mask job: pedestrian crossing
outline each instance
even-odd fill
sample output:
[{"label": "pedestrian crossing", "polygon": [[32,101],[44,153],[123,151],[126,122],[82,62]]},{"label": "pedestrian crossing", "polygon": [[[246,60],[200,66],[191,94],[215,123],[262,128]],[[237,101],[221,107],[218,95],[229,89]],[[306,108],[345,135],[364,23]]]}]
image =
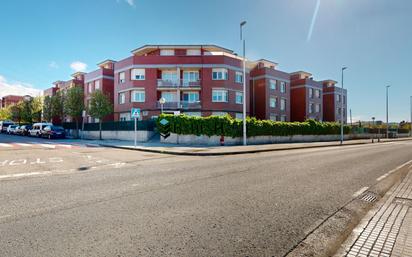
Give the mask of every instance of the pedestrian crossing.
[{"label": "pedestrian crossing", "polygon": [[78,144],[71,144],[67,143],[67,144],[62,143],[58,143],[58,144],[50,142],[51,143],[45,142],[29,142],[27,143],[0,143],[0,149],[4,149],[23,148],[35,148],[54,149],[68,149],[81,147],[85,147],[84,145]]}]

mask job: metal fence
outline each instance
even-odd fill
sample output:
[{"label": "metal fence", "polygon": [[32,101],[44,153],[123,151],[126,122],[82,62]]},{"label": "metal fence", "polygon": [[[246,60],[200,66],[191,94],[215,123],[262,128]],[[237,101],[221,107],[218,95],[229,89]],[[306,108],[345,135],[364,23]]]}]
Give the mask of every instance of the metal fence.
[{"label": "metal fence", "polygon": [[[105,131],[133,131],[134,129],[134,121],[116,121],[112,122],[103,122],[102,125],[102,130]],[[137,130],[140,130],[153,131],[155,127],[155,121],[153,120],[145,120],[143,121],[138,121],[137,124]],[[84,130],[87,131],[99,131],[99,123],[85,123],[84,126]],[[76,129],[76,123],[72,122],[70,123],[63,123],[62,126],[66,129]],[[81,129],[82,125],[83,124],[79,124],[79,129]]]}]

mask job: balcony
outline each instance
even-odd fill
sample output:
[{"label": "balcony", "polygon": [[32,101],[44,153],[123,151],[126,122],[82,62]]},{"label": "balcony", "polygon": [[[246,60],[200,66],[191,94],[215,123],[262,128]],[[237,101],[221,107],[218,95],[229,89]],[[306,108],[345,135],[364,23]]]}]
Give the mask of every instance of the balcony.
[{"label": "balcony", "polygon": [[[200,101],[194,102],[185,101],[182,101],[178,102],[167,102],[163,105],[163,109],[166,110],[186,110],[199,109],[201,108],[201,104]],[[157,108],[161,109],[161,106],[159,102],[157,102]]]},{"label": "balcony", "polygon": [[201,87],[201,80],[195,80],[197,81],[189,80],[183,80],[185,79],[179,80],[168,80],[158,79],[157,82],[157,88],[160,89],[200,89]]}]

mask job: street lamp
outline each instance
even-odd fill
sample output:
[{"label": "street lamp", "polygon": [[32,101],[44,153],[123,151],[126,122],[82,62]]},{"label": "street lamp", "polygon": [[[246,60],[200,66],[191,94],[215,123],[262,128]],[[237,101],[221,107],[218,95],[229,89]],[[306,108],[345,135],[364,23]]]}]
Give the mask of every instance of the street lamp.
[{"label": "street lamp", "polygon": [[388,85],[386,87],[386,138],[389,138],[389,105],[388,107],[389,103],[389,98],[388,94],[389,88],[392,86]]},{"label": "street lamp", "polygon": [[166,102],[166,99],[162,97],[159,99],[159,101],[161,108],[161,114],[163,114],[163,106]]},{"label": "street lamp", "polygon": [[344,116],[343,105],[344,87],[344,71],[348,68],[346,67],[342,67],[341,72],[342,77],[341,78],[341,97],[340,102],[341,100],[341,138],[340,143],[342,146],[344,139]]},{"label": "street lamp", "polygon": [[246,24],[248,22],[244,21],[240,23],[240,38],[242,42],[243,40],[243,100],[242,98],[243,104],[243,145],[247,145],[247,140],[246,121],[246,75],[246,69],[245,44],[245,40],[243,36],[243,28]]}]

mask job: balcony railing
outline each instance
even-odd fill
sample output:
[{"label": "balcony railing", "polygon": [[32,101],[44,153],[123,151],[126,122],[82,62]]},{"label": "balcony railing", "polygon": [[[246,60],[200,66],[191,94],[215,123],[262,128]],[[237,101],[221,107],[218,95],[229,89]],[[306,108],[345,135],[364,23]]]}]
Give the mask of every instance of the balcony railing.
[{"label": "balcony railing", "polygon": [[[163,109],[165,110],[169,109],[170,110],[181,109],[186,110],[195,109],[199,109],[201,108],[201,104],[200,101],[194,102],[185,101],[181,101],[179,102],[167,102],[164,104],[163,105]],[[161,109],[161,105],[158,101],[157,104],[157,108]]]},{"label": "balcony railing", "polygon": [[183,88],[181,89],[190,88],[199,88],[201,85],[201,81],[199,80],[194,80],[196,81],[190,80],[184,80],[186,79],[178,80],[168,80],[158,79],[157,82],[157,86],[159,89],[166,88],[164,89],[171,88]]}]

